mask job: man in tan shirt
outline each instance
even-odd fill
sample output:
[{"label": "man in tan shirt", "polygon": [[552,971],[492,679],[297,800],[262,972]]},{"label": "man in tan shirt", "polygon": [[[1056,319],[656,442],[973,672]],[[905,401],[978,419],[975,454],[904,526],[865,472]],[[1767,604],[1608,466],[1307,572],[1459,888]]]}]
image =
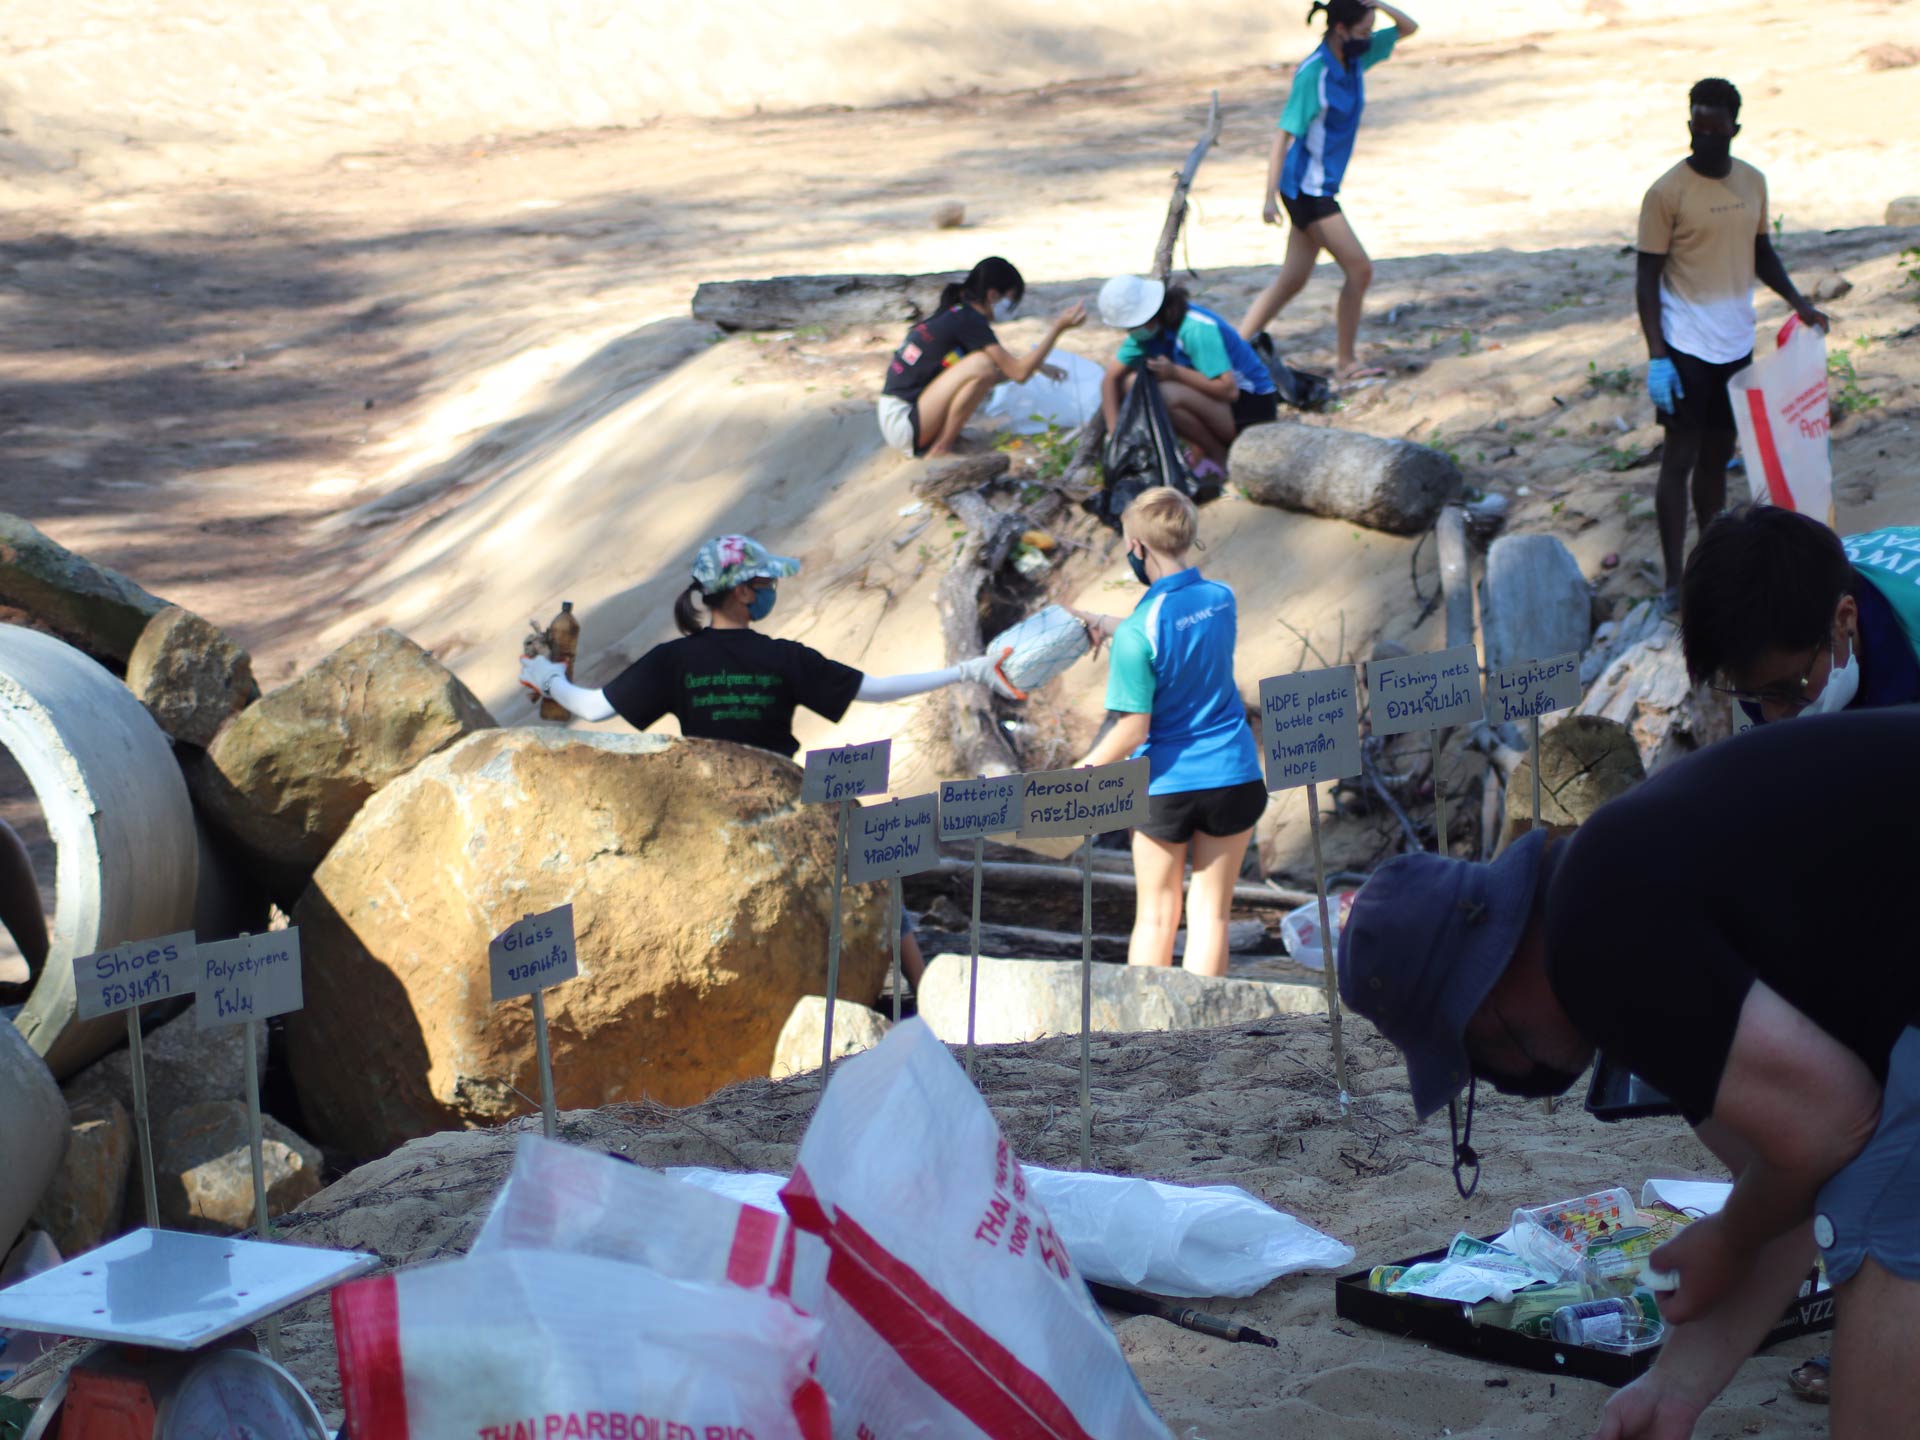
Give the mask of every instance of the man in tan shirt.
[{"label": "man in tan shirt", "polygon": [[1655,182],[1643,200],[1638,233],[1638,310],[1649,352],[1648,388],[1666,436],[1656,498],[1669,608],[1676,603],[1684,561],[1689,480],[1696,519],[1701,530],[1724,508],[1726,470],[1738,441],[1726,382],[1751,363],[1755,325],[1752,290],[1756,276],[1789,303],[1804,323],[1827,329],[1827,318],[1798,293],[1768,238],[1768,191],[1762,172],[1729,154],[1742,97],[1726,79],[1706,79],[1690,91],[1692,153]]}]

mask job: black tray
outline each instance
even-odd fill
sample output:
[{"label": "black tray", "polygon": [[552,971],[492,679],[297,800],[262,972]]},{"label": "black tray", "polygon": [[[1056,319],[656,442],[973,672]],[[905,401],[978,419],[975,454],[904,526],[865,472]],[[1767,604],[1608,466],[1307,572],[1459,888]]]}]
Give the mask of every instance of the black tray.
[{"label": "black tray", "polygon": [[[1448,1350],[1550,1375],[1590,1379],[1616,1387],[1626,1385],[1649,1369],[1659,1354],[1658,1345],[1632,1354],[1619,1354],[1532,1337],[1500,1327],[1472,1325],[1458,1304],[1388,1294],[1368,1288],[1370,1268],[1339,1277],[1336,1281],[1336,1314],[1373,1329],[1423,1341]],[[1790,1338],[1832,1328],[1834,1292],[1830,1289],[1814,1291],[1811,1275],[1800,1296],[1790,1303],[1781,1320],[1762,1339],[1760,1350]],[[1406,1266],[1443,1259],[1448,1251],[1441,1248],[1391,1264]]]},{"label": "black tray", "polygon": [[1597,1119],[1604,1122],[1616,1122],[1629,1119],[1676,1115],[1681,1111],[1665,1094],[1651,1084],[1612,1062],[1603,1053],[1595,1064],[1584,1108]]}]

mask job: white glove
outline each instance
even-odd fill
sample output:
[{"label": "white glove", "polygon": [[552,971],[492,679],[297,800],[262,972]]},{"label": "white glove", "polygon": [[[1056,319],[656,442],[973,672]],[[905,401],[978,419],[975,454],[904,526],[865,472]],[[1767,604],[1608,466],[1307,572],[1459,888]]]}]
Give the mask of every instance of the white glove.
[{"label": "white glove", "polygon": [[520,683],[529,690],[543,697],[550,697],[555,680],[566,679],[566,669],[563,663],[548,657],[528,656],[520,660]]},{"label": "white glove", "polygon": [[982,655],[960,662],[957,667],[961,678],[964,682],[988,686],[997,694],[1009,699],[1026,699],[1015,691],[995,668],[996,661],[1004,661],[1012,652],[1009,646],[1000,656]]}]

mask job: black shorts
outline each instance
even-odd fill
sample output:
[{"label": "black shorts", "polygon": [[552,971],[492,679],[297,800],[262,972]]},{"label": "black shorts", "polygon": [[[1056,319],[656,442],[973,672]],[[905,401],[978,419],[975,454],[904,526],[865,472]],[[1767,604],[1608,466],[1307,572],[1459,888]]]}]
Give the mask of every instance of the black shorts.
[{"label": "black shorts", "polygon": [[1278,398],[1277,393],[1253,394],[1243,390],[1237,394],[1232,406],[1232,413],[1236,434],[1253,426],[1275,422],[1278,417]]},{"label": "black shorts", "polygon": [[1279,199],[1296,229],[1305,229],[1313,224],[1330,216],[1343,213],[1337,200],[1331,197],[1305,195],[1289,196],[1282,194]]},{"label": "black shorts", "polygon": [[1668,356],[1675,366],[1682,392],[1672,413],[1655,410],[1661,425],[1685,430],[1735,432],[1737,428],[1728,388],[1730,378],[1752,365],[1752,353],[1736,361],[1725,363],[1710,362],[1669,347]]},{"label": "black shorts", "polygon": [[1266,809],[1268,793],[1262,781],[1252,780],[1232,786],[1150,795],[1148,824],[1136,827],[1140,833],[1167,843],[1186,843],[1196,832],[1219,838],[1230,837],[1251,829]]}]

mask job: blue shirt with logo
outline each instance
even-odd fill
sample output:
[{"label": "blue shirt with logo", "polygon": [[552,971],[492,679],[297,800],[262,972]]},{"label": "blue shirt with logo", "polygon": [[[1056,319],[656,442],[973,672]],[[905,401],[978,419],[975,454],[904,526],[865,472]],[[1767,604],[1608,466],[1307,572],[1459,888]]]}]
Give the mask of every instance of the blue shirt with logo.
[{"label": "blue shirt with logo", "polygon": [[1190,568],[1156,581],[1114,634],[1105,707],[1115,712],[1151,714],[1148,739],[1135,755],[1150,759],[1150,794],[1157,795],[1233,786],[1261,778],[1259,752],[1232,669],[1238,616],[1232,590]]},{"label": "blue shirt with logo", "polygon": [[1301,196],[1330,197],[1337,195],[1354,148],[1365,104],[1365,72],[1390,57],[1399,36],[1397,26],[1374,31],[1368,51],[1355,65],[1336,62],[1324,41],[1297,70],[1278,127],[1295,137],[1286,154],[1279,189],[1289,199]]},{"label": "blue shirt with logo", "polygon": [[1236,328],[1213,311],[1191,303],[1176,335],[1157,333],[1144,343],[1131,333],[1123,339],[1116,355],[1118,364],[1130,366],[1148,356],[1161,356],[1214,380],[1231,368],[1242,393],[1258,396],[1276,392],[1271,370]]}]

